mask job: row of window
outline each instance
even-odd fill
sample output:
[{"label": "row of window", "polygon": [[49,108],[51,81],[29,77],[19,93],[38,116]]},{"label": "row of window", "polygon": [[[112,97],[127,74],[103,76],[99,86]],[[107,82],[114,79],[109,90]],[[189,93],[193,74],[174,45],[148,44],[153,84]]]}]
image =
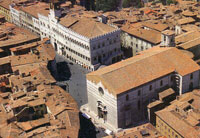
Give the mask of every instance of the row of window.
[{"label": "row of window", "polygon": [[[117,52],[117,47],[116,49],[115,47],[114,51],[112,51],[108,52],[108,56],[112,55],[114,53],[112,52]],[[103,55],[103,58],[107,57],[106,56],[105,52]],[[94,61],[96,61],[98,57],[94,57]],[[118,50],[119,51],[120,51],[120,47]]]},{"label": "row of window", "polygon": [[63,55],[66,55],[66,53],[64,49],[65,46],[65,48],[65,49],[72,53],[73,53],[78,56],[88,61],[90,61],[90,58],[86,57],[86,56],[79,53],[80,52],[75,51],[72,49],[62,44],[61,42],[57,41],[57,43],[63,46],[64,46],[63,48],[62,46],[61,50]]},{"label": "row of window", "polygon": [[89,66],[80,61],[79,60],[75,59],[69,55],[67,54],[66,53],[66,57],[70,59],[72,61],[76,63],[77,63],[77,60],[79,65],[80,64],[82,67],[83,67],[87,69],[92,71],[93,69]]},{"label": "row of window", "polygon": [[[130,100],[129,99],[129,95],[127,93],[126,97],[126,101]],[[141,90],[138,90],[138,91],[137,95],[140,96],[141,94]],[[163,86],[163,80],[160,81],[160,86]],[[152,85],[149,86],[149,91],[153,90],[152,89]]]},{"label": "row of window", "polygon": [[[144,46],[139,47],[142,49],[140,50],[144,50],[149,48],[148,47],[144,48]],[[138,50],[138,47],[139,49],[138,44],[135,44],[135,46]],[[134,45],[133,42],[131,42],[131,46],[133,46]]]},{"label": "row of window", "polygon": [[90,61],[90,58],[86,57],[86,56],[79,53],[67,47],[66,48],[67,50],[77,55],[82,58],[87,60]]},{"label": "row of window", "polygon": [[[178,135],[174,133],[174,131],[169,128],[169,127],[159,120],[158,121],[157,127],[161,127],[160,128],[162,132],[164,128],[164,132],[166,136],[167,134],[168,131],[168,137],[171,137],[178,138]],[[170,136],[170,134],[171,134],[171,135]]]},{"label": "row of window", "polygon": [[32,20],[36,23],[39,24],[39,21],[37,20]]},{"label": "row of window", "polygon": [[4,12],[5,13],[9,14],[9,10],[6,9],[2,7],[0,7],[0,10]]},{"label": "row of window", "polygon": [[80,42],[78,42],[78,41],[66,36],[67,35],[64,35],[58,31],[54,28],[53,27],[53,31],[56,32],[56,33],[69,41],[74,42],[72,43],[76,44],[81,47],[87,50],[90,50],[89,46],[86,45]]},{"label": "row of window", "polygon": [[[93,50],[98,49],[102,47],[105,47],[105,42],[101,42],[103,43],[98,43],[98,45],[97,46],[93,46]],[[116,38],[114,39],[113,40],[108,38],[107,40],[108,40],[110,45],[117,42]]]},{"label": "row of window", "polygon": [[[45,27],[46,27],[45,23],[44,23],[40,21],[40,25],[44,26]],[[48,25],[47,26],[50,30],[50,26]],[[38,22],[37,21],[37,23],[38,23]]]},{"label": "row of window", "polygon": [[[137,102],[137,109],[140,110],[141,108],[141,103],[139,99]],[[129,100],[128,94],[126,97],[126,100]]]},{"label": "row of window", "polygon": [[33,25],[29,23],[24,20],[22,20],[22,24],[23,23],[28,26],[31,27],[33,27]]}]

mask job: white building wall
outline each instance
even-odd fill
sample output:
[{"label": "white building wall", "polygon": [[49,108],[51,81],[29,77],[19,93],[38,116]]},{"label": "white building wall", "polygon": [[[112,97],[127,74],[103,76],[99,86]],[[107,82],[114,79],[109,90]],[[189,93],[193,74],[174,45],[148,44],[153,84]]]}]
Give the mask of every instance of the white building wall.
[{"label": "white building wall", "polygon": [[[58,23],[58,21],[55,17],[55,11],[51,10],[48,16],[44,16],[40,14],[38,14],[38,19],[35,17],[30,17],[30,15],[22,11],[19,11],[10,6],[11,11],[11,15],[14,21],[13,23],[31,30],[31,31],[36,33],[40,35],[42,39],[46,37],[50,38],[52,44],[56,50],[58,54],[62,55],[68,58],[72,61],[90,70],[95,70],[101,65],[108,65],[120,60],[122,56],[122,53],[120,43],[120,29],[116,29],[115,31],[93,38],[88,38],[79,34],[68,28]],[[95,44],[101,43],[105,41],[105,46],[101,46],[100,48],[93,49],[93,47],[99,47]],[[109,43],[111,39],[112,43]]]},{"label": "white building wall", "polygon": [[[116,97],[109,92],[101,83],[96,84],[88,80],[87,81],[88,102],[89,107],[90,111],[92,111],[97,115],[98,115],[97,108],[97,101],[102,101],[103,104],[107,107],[108,115],[107,119],[109,124],[113,126],[115,128],[126,128],[126,119],[125,119],[127,115],[132,118],[131,119],[131,125],[133,125],[138,122],[145,119],[145,115],[147,119],[147,111],[146,107],[151,101],[153,99],[157,98],[157,95],[159,91],[159,89],[163,88],[167,86],[172,87],[173,82],[171,79],[172,74],[169,74],[169,75],[153,81],[149,83],[145,84],[134,89],[124,93]],[[101,96],[98,89],[99,87],[103,88],[104,92],[104,96]],[[138,109],[138,101],[140,101],[140,109]],[[127,101],[126,98],[127,94],[129,98]],[[152,85],[152,90],[150,90],[150,85]],[[138,96],[138,94],[139,89],[140,90],[140,94]],[[129,107],[129,110],[126,110],[127,107]],[[161,79],[162,81],[162,87],[161,84]]]},{"label": "white building wall", "polygon": [[147,41],[140,39],[129,34],[125,32],[123,32],[121,36],[122,46],[126,48],[131,47],[132,49],[132,53],[134,57],[138,51],[139,52],[153,47],[154,45],[151,43]]},{"label": "white building wall", "polygon": [[32,17],[33,23],[33,27],[35,32],[39,35],[40,35],[40,28],[39,19],[34,17]]},{"label": "white building wall", "polygon": [[[118,123],[117,118],[118,120],[117,113],[117,104],[116,97],[115,97],[111,94],[108,91],[101,83],[96,84],[88,80],[87,81],[87,85],[88,99],[88,103],[90,111],[92,111],[96,114],[98,115],[97,106],[97,101],[101,101],[106,107],[107,111],[107,119],[106,123],[107,123],[111,126],[115,128],[118,128]],[[104,95],[101,95],[98,90],[99,88],[100,86],[104,91]]]},{"label": "white building wall", "polygon": [[40,33],[39,27],[39,23],[37,18],[32,16],[25,12],[21,11],[18,10],[11,6],[10,7],[11,15],[12,19],[12,23],[16,24],[18,26],[23,27],[27,29],[28,29],[34,33],[35,33],[39,35]]},{"label": "white building wall", "polygon": [[[120,30],[117,30],[107,34],[93,38],[88,38],[77,33],[70,29],[65,27],[58,23],[56,19],[55,20],[54,15],[51,11],[48,17],[42,16],[44,15],[39,14],[40,27],[41,35],[42,38],[47,37],[51,38],[51,42],[54,46],[57,45],[57,53],[66,57],[83,66],[90,68],[90,70],[94,70],[102,64],[108,65],[112,63],[113,58],[120,59],[122,54],[120,46]],[[100,55],[101,57],[101,61],[100,63],[98,59]],[[104,43],[104,46],[102,46],[102,43]],[[98,47],[98,44],[100,44],[100,47]],[[50,36],[47,35],[50,34]],[[112,43],[109,42],[112,41]]]},{"label": "white building wall", "polygon": [[178,35],[182,33],[181,25],[176,25],[175,28],[175,34]]},{"label": "white building wall", "polygon": [[20,15],[19,11],[13,8],[12,7],[10,4],[9,8],[10,6],[10,12],[12,20],[12,24],[13,23],[17,25],[20,26]]},{"label": "white building wall", "polygon": [[[106,89],[104,87],[101,83],[96,84],[91,82],[87,80],[88,101],[90,110],[95,112],[98,116],[97,109],[97,101],[101,101],[105,104],[104,105],[108,107],[108,121],[110,117],[112,121],[109,122],[113,127],[118,128],[126,128],[128,124],[129,125],[135,125],[139,122],[148,118],[147,109],[147,105],[155,99],[158,98],[158,94],[162,89],[163,88],[172,87],[175,85],[174,76],[175,78],[174,73],[169,74],[163,77],[152,81],[146,84],[144,84],[138,87],[123,93],[115,97]],[[192,72],[193,76],[191,80],[191,74],[182,77],[182,93],[184,93],[190,91],[190,87],[191,81],[193,84],[193,88],[195,88],[199,87],[199,71],[197,71],[193,73]],[[103,88],[105,93],[103,97],[100,95],[98,90],[99,86]],[[112,113],[112,116],[109,116],[109,113],[111,113]],[[140,103],[140,107],[139,109],[138,102]],[[113,120],[113,116],[118,118],[114,119]],[[150,91],[150,86],[152,86],[152,88]],[[128,96],[128,101],[127,98],[127,94]],[[162,85],[161,83],[162,80]],[[140,90],[140,95],[139,93]]]},{"label": "white building wall", "polygon": [[174,46],[175,46],[175,35],[174,34],[172,35],[166,35],[162,34],[161,37],[161,45],[164,46],[171,46],[169,47]]},{"label": "white building wall", "polygon": [[117,31],[110,33],[107,34],[103,36],[92,39],[91,39],[90,43],[91,51],[91,56],[92,62],[93,64],[97,64],[100,59],[99,57],[100,55],[101,59],[102,64],[107,65],[114,63],[111,61],[113,60],[117,61],[117,58],[121,57],[120,58],[121,60],[122,51],[121,53],[120,36],[120,30],[117,30]]}]

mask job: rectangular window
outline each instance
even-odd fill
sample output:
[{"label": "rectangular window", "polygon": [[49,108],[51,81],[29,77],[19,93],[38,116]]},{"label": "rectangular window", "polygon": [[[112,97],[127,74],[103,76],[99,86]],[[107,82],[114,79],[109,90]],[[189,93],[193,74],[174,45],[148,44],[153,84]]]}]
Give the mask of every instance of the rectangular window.
[{"label": "rectangular window", "polygon": [[141,94],[141,90],[138,90],[138,96],[142,95]]},{"label": "rectangular window", "polygon": [[171,76],[171,83],[173,80],[173,76]]},{"label": "rectangular window", "polygon": [[190,74],[190,78],[192,81],[193,77],[193,74]]},{"label": "rectangular window", "polygon": [[152,85],[150,85],[149,89],[151,92],[152,88]]},{"label": "rectangular window", "polygon": [[160,82],[160,86],[162,86],[163,85],[163,81],[161,80]]},{"label": "rectangular window", "polygon": [[166,41],[166,36],[164,36],[164,41]]},{"label": "rectangular window", "polygon": [[131,42],[131,46],[133,46],[133,42]]}]

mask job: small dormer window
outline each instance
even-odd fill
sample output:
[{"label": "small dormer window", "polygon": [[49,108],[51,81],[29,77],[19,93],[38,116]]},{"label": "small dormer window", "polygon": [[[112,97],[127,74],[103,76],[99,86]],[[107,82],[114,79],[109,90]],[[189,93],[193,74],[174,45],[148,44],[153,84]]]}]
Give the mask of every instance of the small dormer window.
[{"label": "small dormer window", "polygon": [[98,89],[99,93],[101,96],[104,95],[104,92],[102,87],[99,87]]}]

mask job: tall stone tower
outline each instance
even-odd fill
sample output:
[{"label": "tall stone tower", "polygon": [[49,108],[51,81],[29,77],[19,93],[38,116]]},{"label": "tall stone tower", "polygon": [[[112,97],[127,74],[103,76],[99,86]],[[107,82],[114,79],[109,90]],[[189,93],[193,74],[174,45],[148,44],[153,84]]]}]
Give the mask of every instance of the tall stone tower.
[{"label": "tall stone tower", "polygon": [[50,0],[50,15],[55,18],[56,17],[61,17],[62,12],[61,11],[60,4],[62,3],[58,0]]}]

